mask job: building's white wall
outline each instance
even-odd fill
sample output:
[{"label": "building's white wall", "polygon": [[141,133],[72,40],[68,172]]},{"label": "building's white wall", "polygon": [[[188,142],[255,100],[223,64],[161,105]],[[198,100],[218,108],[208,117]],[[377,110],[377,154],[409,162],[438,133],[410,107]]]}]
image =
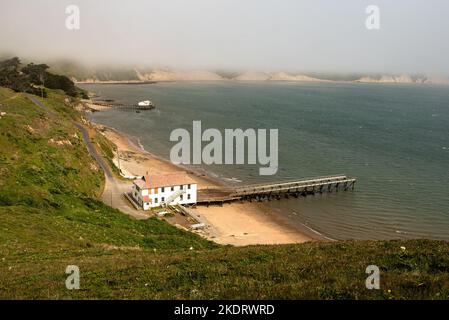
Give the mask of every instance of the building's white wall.
[{"label": "building's white wall", "polygon": [[142,205],[143,210],[149,210],[151,207],[151,203],[145,202],[143,201],[143,197],[147,195],[148,195],[148,189],[142,189],[138,190],[139,188],[135,187],[137,186],[133,184],[132,189],[132,197],[138,202],[141,207]]},{"label": "building's white wall", "polygon": [[[152,188],[150,196],[152,200],[151,207],[157,207],[161,205],[162,201],[166,201],[174,193],[180,190],[180,186],[173,186],[173,192],[171,187],[158,188],[157,193]],[[197,200],[197,184],[191,184],[189,190],[187,185],[183,185],[186,192],[182,195],[184,200],[180,200],[180,195],[169,204],[195,204]],[[188,199],[188,195],[190,195],[190,199]],[[156,201],[157,198],[157,203]]]},{"label": "building's white wall", "polygon": [[[162,202],[169,198],[174,193],[180,190],[181,186],[173,186],[173,192],[171,187],[157,188],[157,194],[155,189],[150,190],[146,189],[142,189],[138,192],[136,185],[132,185],[132,195],[136,200],[143,208],[144,210],[148,210],[153,207],[157,207],[161,206]],[[195,204],[197,201],[197,184],[191,184],[189,190],[187,185],[182,185],[186,192],[182,196],[182,201],[179,196],[169,204]],[[150,203],[143,202],[143,197],[149,195],[151,199]]]}]

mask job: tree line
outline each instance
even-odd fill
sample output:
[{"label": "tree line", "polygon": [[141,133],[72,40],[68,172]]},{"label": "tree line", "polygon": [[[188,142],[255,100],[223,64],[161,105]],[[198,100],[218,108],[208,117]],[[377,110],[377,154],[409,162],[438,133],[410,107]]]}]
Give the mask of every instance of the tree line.
[{"label": "tree line", "polygon": [[85,95],[84,91],[76,87],[72,80],[65,76],[53,74],[48,72],[49,66],[45,64],[38,64],[30,63],[24,66],[22,64],[18,57],[13,57],[13,58],[1,61],[0,62],[0,86],[6,87],[18,92],[24,92],[45,97],[47,96],[47,92],[44,88],[55,89],[62,89],[67,95],[75,97],[80,95],[83,96]]}]

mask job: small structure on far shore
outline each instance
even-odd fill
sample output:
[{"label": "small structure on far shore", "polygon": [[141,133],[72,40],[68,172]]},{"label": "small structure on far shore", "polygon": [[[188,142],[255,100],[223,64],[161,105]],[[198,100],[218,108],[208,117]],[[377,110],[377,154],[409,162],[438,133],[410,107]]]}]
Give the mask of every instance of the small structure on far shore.
[{"label": "small structure on far shore", "polygon": [[182,172],[178,173],[166,173],[147,175],[133,181],[131,196],[144,210],[148,210],[152,208],[169,205],[174,205],[178,204],[185,205],[194,205],[197,201],[197,183],[185,173]]},{"label": "small structure on far shore", "polygon": [[144,100],[146,101],[142,101],[137,104],[140,107],[154,107],[154,104],[149,100]]}]

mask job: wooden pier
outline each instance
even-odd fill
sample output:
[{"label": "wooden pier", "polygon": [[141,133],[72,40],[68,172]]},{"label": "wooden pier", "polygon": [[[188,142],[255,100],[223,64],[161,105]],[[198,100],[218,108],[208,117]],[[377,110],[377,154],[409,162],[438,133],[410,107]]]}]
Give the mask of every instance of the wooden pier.
[{"label": "wooden pier", "polygon": [[293,197],[306,196],[312,194],[328,192],[354,190],[356,179],[345,175],[330,176],[275,183],[257,184],[234,188],[212,189],[199,190],[198,199],[197,204],[201,205],[218,204],[235,201],[261,201]]},{"label": "wooden pier", "polygon": [[110,106],[112,108],[120,110],[128,110],[143,111],[155,109],[155,106],[153,105],[148,106],[130,105],[125,105],[115,104]]},{"label": "wooden pier", "polygon": [[87,102],[97,106],[113,109],[124,110],[133,110],[142,111],[155,109],[157,107],[153,104],[151,104],[147,106],[140,106],[137,104],[122,104],[114,102],[114,100],[108,99],[102,100],[104,99],[98,100],[92,99],[91,102],[87,101]]}]

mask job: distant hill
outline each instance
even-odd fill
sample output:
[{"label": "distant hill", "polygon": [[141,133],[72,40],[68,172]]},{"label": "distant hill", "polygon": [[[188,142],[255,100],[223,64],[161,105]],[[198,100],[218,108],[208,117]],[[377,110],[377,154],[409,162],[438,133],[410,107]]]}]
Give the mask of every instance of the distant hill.
[{"label": "distant hill", "polygon": [[50,71],[54,73],[69,76],[74,82],[87,81],[85,82],[108,81],[135,81],[140,80],[134,69],[125,67],[93,67],[87,66],[71,61],[66,61],[62,60],[51,63],[51,67]]},{"label": "distant hill", "polygon": [[138,69],[134,69],[134,70],[139,80],[146,81],[215,81],[226,80],[226,78],[215,73],[214,72],[197,70],[199,71],[183,71],[167,69],[156,69],[152,70]]},{"label": "distant hill", "polygon": [[401,75],[365,75],[343,74],[304,74],[281,72],[217,72],[202,70],[179,70],[167,68],[158,68],[154,69],[144,68],[132,68],[124,69],[104,69],[87,71],[86,69],[81,71],[61,70],[62,74],[68,75],[76,82],[96,82],[119,81],[277,81],[300,82],[347,82],[370,83],[392,83],[443,84],[449,84],[449,78],[423,75],[417,76],[403,74]]},{"label": "distant hill", "polygon": [[[227,81],[231,80],[240,81],[266,81],[331,82],[383,83],[387,84],[402,83],[431,84],[449,84],[449,78],[426,75],[395,74],[339,73],[309,72],[305,73],[281,71],[273,72],[248,71],[204,70],[182,70],[168,67],[160,68],[128,66],[90,66],[71,60],[62,60],[43,61],[52,67],[48,71],[55,74],[68,76],[72,81],[77,82],[97,83],[106,82],[123,82],[158,81]],[[9,55],[0,54],[0,57],[9,57]],[[28,62],[24,58],[23,62]]]},{"label": "distant hill", "polygon": [[364,83],[416,83],[420,84],[424,83],[431,84],[449,84],[449,80],[448,78],[432,76],[412,76],[404,74],[400,75],[388,75],[368,76],[364,76],[354,81]]},{"label": "distant hill", "polygon": [[118,81],[206,81],[227,81],[231,80],[242,81],[332,81],[332,80],[316,78],[300,74],[291,74],[284,72],[269,73],[257,72],[233,73],[217,72],[201,70],[194,70],[188,71],[165,68],[152,69],[138,68],[131,70],[117,70],[100,72],[96,71],[87,72],[84,70],[83,72],[59,69],[62,73],[70,76],[76,82],[95,82]]}]

